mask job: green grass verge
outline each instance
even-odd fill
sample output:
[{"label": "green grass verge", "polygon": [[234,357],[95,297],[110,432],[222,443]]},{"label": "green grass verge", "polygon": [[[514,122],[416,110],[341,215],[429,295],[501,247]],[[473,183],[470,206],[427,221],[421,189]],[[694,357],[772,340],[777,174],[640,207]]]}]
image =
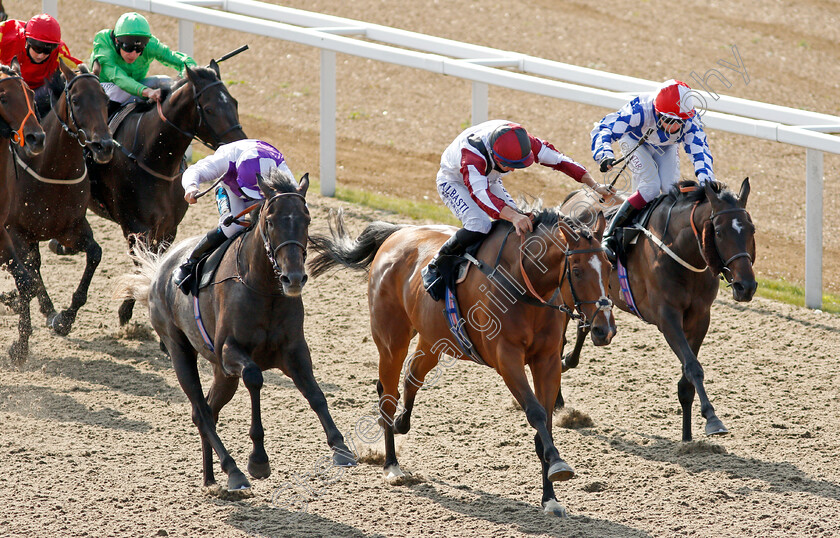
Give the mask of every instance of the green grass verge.
[{"label": "green grass verge", "polygon": [[[804,288],[783,280],[774,280],[758,278],[758,287],[756,293],[757,296],[799,306],[805,306],[805,293]],[[833,314],[840,314],[840,296],[826,293],[823,293],[821,311]]]}]

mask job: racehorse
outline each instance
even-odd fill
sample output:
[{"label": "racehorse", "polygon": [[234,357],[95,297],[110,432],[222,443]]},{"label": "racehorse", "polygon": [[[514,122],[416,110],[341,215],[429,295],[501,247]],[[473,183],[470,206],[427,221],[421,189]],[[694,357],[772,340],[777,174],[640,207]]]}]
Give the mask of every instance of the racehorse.
[{"label": "racehorse", "polygon": [[[141,240],[154,248],[162,244],[170,244],[175,238],[178,226],[188,207],[180,181],[183,156],[195,136],[213,150],[222,144],[246,138],[239,121],[237,103],[221,80],[217,63],[213,59],[208,67],[185,68],[186,76],[175,82],[163,103],[140,114],[130,114],[114,133],[119,149],[108,164],[99,164],[88,158],[88,166],[91,179],[91,199],[88,207],[97,214],[119,224],[129,244],[129,251],[133,252],[136,241]],[[120,325],[127,323],[132,315],[134,302],[128,299],[119,308]]]},{"label": "racehorse", "polygon": [[[561,356],[565,327],[570,316],[580,316],[590,324],[594,345],[607,345],[616,331],[607,294],[609,263],[599,243],[606,223],[602,215],[593,231],[578,227],[555,210],[537,212],[533,222],[535,231],[526,238],[513,238],[510,223],[498,222],[476,254],[492,276],[485,276],[484,269],[468,271],[465,281],[456,287],[458,302],[470,309],[465,318],[458,319],[483,362],[498,372],[536,430],[535,448],[542,465],[543,509],[563,518],[566,510],[557,502],[552,482],[571,479],[575,472],[560,456],[552,438],[552,414],[561,379]],[[428,374],[445,355],[467,359],[450,338],[453,334],[441,312],[442,303],[432,299],[423,289],[421,270],[455,229],[436,226],[402,226],[381,222],[371,223],[354,242],[349,238],[339,213],[330,238],[313,236],[310,244],[319,253],[310,266],[314,277],[335,266],[369,270],[368,291],[372,335],[380,356],[377,388],[386,449],[384,472],[387,482],[398,483],[405,478],[395,454],[394,433],[407,434],[416,394]],[[399,378],[412,337],[419,333],[417,348],[407,366],[404,384],[404,406],[397,418]],[[535,384],[533,392],[526,376],[525,365],[530,367]]]},{"label": "racehorse", "polygon": [[[44,151],[45,134],[36,116],[34,109],[34,94],[21,78],[19,63],[14,58],[10,66],[0,65],[0,138],[9,139],[9,151],[0,151],[0,222],[4,223],[9,214],[11,204],[10,189],[7,179],[12,165],[12,146],[20,146],[27,155],[33,156]],[[34,292],[34,282],[22,264],[14,248],[12,240],[4,226],[0,226],[0,266],[8,268],[14,279],[19,297],[19,340],[13,343],[9,351],[12,362],[21,363],[28,356],[28,340],[32,333],[29,304]]]},{"label": "racehorse", "polygon": [[[59,77],[57,92],[53,94],[53,106],[42,122],[46,134],[45,151],[32,158],[26,158],[14,147],[14,162],[5,175],[13,204],[5,225],[20,256],[33,278],[42,313],[47,317],[47,324],[60,335],[69,334],[79,309],[86,303],[90,282],[101,259],[101,249],[94,239],[85,214],[90,192],[84,153],[88,150],[97,162],[107,162],[111,158],[114,146],[107,123],[108,99],[96,76],[90,73],[84,64],[80,64],[78,74],[59,61],[64,84]],[[53,239],[62,253],[86,252],[86,266],[69,308],[57,314],[40,275],[41,261],[38,242]],[[16,294],[4,294],[1,300],[8,305],[19,303]]]},{"label": "racehorse", "polygon": [[[179,242],[163,257],[158,259],[148,251],[136,250],[142,274],[123,277],[122,294],[149,304],[151,322],[170,354],[177,377],[192,405],[192,415],[202,440],[204,485],[214,485],[213,450],[217,454],[228,477],[228,490],[250,489],[250,484],[223,445],[215,430],[220,410],[235,394],[240,376],[251,396],[252,418],[250,433],[254,448],[249,457],[248,470],[254,478],[266,478],[271,472],[263,443],[264,433],[260,415],[260,389],[263,383],[262,370],[278,367],[293,380],[319,418],[327,436],[328,445],[333,449],[333,463],[337,466],[355,465],[355,460],[329,413],[326,400],[313,375],[310,353],[303,331],[304,310],[301,295],[306,280],[305,263],[310,218],[305,197],[308,186],[308,175],[303,177],[298,188],[293,178],[276,168],[264,179],[259,177],[259,185],[265,199],[250,215],[254,226],[235,239],[224,255],[211,286],[201,291],[197,299],[183,294],[173,283],[172,273],[199,238]],[[197,351],[214,365],[214,380],[205,400],[197,368]]]},{"label": "racehorse", "polygon": [[[653,211],[646,230],[639,237],[639,241],[627,254],[626,273],[638,316],[647,322],[656,325],[682,364],[682,375],[678,383],[678,396],[682,409],[682,441],[692,441],[691,409],[696,391],[701,405],[701,415],[706,419],[705,434],[710,435],[729,433],[709,401],[704,384],[704,373],[697,356],[710,324],[710,310],[719,289],[719,275],[731,286],[734,300],[744,302],[751,301],[757,286],[752,265],[755,259],[754,226],[746,206],[750,190],[749,177],[743,181],[737,197],[720,182],[706,182],[701,186],[692,181],[685,181],[675,186]],[[579,190],[564,201],[561,208],[584,222],[603,207]],[[610,297],[623,310],[632,312],[621,291],[618,272],[613,271],[610,283]],[[584,330],[579,330],[575,350],[564,359],[564,369],[577,366]],[[588,218],[584,208],[592,206]],[[562,394],[558,394],[558,403],[562,403]]]}]

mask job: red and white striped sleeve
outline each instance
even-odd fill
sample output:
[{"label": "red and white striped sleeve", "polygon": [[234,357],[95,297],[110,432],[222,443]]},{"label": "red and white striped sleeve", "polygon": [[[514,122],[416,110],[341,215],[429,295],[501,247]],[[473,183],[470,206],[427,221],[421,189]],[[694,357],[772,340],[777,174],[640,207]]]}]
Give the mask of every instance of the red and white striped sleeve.
[{"label": "red and white striped sleeve", "polygon": [[468,190],[472,199],[479,205],[479,207],[493,219],[498,219],[502,210],[507,204],[488,190],[489,185],[487,177],[484,173],[488,165],[484,157],[472,151],[466,147],[461,147],[461,165],[460,169],[464,183]]},{"label": "red and white striped sleeve", "polygon": [[584,167],[572,159],[557,150],[549,143],[542,141],[535,137],[531,136],[531,145],[535,158],[535,162],[564,173],[579,182],[583,176],[587,171]]}]

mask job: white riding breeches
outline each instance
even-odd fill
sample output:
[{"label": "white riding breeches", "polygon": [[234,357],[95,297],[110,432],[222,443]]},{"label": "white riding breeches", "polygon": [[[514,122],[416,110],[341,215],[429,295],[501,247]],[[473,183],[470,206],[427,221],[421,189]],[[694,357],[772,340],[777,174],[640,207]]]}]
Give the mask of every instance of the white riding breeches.
[{"label": "white riding breeches", "polygon": [[[110,100],[124,104],[130,101],[140,101],[144,98],[132,95],[123,90],[114,83],[110,82],[102,82],[101,86]],[[171,77],[162,75],[148,77],[140,82],[149,88],[156,89],[166,85],[171,85],[172,80]]]},{"label": "white riding breeches", "polygon": [[[627,168],[632,173],[632,192],[638,191],[646,202],[650,202],[660,194],[668,191],[680,178],[680,165],[677,145],[658,146],[643,144],[630,156]],[[630,136],[626,135],[619,140],[619,146],[624,156],[630,153],[639,142]]]}]

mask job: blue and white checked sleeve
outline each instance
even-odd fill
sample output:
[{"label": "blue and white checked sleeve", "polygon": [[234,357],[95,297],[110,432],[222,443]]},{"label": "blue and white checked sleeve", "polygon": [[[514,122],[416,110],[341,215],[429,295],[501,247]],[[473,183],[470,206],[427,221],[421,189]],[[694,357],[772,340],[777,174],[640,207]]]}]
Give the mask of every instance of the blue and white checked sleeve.
[{"label": "blue and white checked sleeve", "polygon": [[695,117],[690,123],[690,127],[685,133],[683,137],[684,148],[687,154],[692,158],[694,165],[695,175],[701,183],[709,180],[714,181],[715,177],[713,169],[713,160],[700,119]]},{"label": "blue and white checked sleeve", "polygon": [[640,131],[644,120],[644,111],[638,96],[616,112],[608,114],[597,124],[591,133],[592,146],[591,147],[593,158],[597,163],[606,158],[613,158],[614,154],[611,147],[611,143],[620,138],[629,131]]}]

